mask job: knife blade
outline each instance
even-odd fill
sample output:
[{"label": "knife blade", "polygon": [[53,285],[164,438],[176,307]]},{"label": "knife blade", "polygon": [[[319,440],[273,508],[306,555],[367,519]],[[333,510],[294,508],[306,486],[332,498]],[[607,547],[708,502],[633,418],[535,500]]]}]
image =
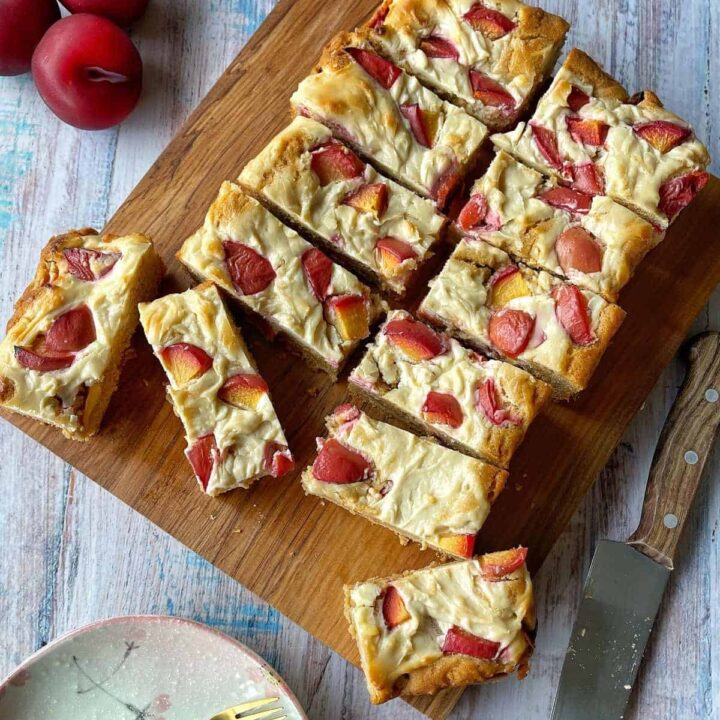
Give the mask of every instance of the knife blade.
[{"label": "knife blade", "polygon": [[621,720],[674,563],[674,554],[706,461],[712,449],[720,422],[720,333],[704,333],[689,342],[688,372],[664,426],[653,458],[638,528],[626,542],[600,541],[595,551],[562,669],[551,720]]}]

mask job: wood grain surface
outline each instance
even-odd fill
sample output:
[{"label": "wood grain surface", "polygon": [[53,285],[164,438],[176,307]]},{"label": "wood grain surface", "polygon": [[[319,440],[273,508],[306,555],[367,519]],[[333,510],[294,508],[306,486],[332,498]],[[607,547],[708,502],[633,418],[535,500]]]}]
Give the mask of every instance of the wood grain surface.
[{"label": "wood grain surface", "polygon": [[[119,612],[173,612],[192,616],[238,635],[274,662],[294,686],[313,718],[410,717],[414,712],[395,703],[385,709],[369,710],[361,677],[304,634],[211,567],[99,491],[58,460],[40,451],[6,426],[1,430],[9,468],[2,481],[7,504],[0,512],[0,537],[9,552],[0,556],[0,612],[14,621],[1,672],[58,632],[88,620]],[[117,132],[88,135],[66,128],[46,115],[28,80],[0,80],[0,154],[0,229],[3,234],[2,317],[9,315],[10,302],[27,281],[46,236],[69,225],[102,224],[110,207],[120,201],[212,78],[225,64],[270,3],[249,6],[214,0],[201,8],[192,3],[157,3],[134,33],[148,61],[149,96],[131,121]],[[628,534],[639,509],[639,492],[660,424],[677,385],[677,368],[668,371],[536,581],[542,623],[534,673],[523,684],[503,683],[466,693],[457,716],[546,717],[584,571],[595,536]],[[717,97],[702,95],[713,61],[711,7],[670,3],[600,3],[593,18],[580,18],[573,2],[547,2],[545,6],[579,22],[575,41],[607,63],[632,89],[648,84],[656,88],[716,146]],[[717,660],[717,579],[703,568],[712,568],[717,554],[712,539],[719,506],[716,487],[702,487],[684,544],[683,563],[666,601],[666,619],[661,621],[647,672],[642,672],[636,717],[712,718],[718,695],[712,672]],[[346,550],[346,563],[355,563],[361,540],[342,543],[328,536],[324,544]],[[511,491],[529,506],[537,494],[516,476]],[[136,493],[150,506],[160,480],[150,472],[147,486]],[[162,428],[171,455],[179,450],[174,419]],[[212,511],[207,514],[205,530],[219,544],[220,532]],[[665,40],[678,47],[670,55],[657,52],[656,44]],[[179,492],[195,495],[185,469]],[[274,129],[268,124],[265,136],[237,131],[261,143]],[[681,637],[684,650],[683,664],[673,661]],[[101,481],[115,485],[116,464]],[[217,189],[193,185],[192,190],[210,195]],[[708,326],[711,308],[702,315],[698,326]],[[668,278],[679,268],[660,264]],[[271,100],[263,82],[259,100]],[[666,693],[669,674],[674,692]]]},{"label": "wood grain surface", "polygon": [[674,555],[708,458],[712,452],[720,423],[720,333],[705,333],[693,339],[688,349],[688,373],[669,414],[660,436],[651,467],[639,525],[629,542],[642,552],[670,569],[674,568]]}]

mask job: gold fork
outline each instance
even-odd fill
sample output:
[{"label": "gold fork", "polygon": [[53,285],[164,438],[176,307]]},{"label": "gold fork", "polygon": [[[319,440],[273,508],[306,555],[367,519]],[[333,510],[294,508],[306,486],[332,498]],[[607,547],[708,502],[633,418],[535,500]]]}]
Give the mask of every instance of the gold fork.
[{"label": "gold fork", "polygon": [[287,720],[287,716],[281,706],[277,705],[270,707],[278,701],[278,697],[271,697],[248,702],[231,707],[213,716],[210,720]]}]

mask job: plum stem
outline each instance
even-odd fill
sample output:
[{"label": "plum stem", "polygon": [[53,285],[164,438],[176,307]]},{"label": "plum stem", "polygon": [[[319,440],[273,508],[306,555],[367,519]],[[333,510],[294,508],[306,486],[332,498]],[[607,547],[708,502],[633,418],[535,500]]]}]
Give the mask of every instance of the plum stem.
[{"label": "plum stem", "polygon": [[129,78],[125,75],[118,73],[96,66],[85,67],[86,78],[92,82],[102,82],[119,83],[128,82]]}]

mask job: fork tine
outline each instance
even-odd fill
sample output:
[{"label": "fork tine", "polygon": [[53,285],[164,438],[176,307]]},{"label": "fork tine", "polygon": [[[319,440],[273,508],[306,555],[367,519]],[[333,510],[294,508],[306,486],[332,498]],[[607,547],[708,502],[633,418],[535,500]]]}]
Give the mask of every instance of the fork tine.
[{"label": "fork tine", "polygon": [[225,712],[229,712],[237,714],[264,707],[278,701],[279,697],[272,697],[268,698],[263,698],[237,705],[230,708]]},{"label": "fork tine", "polygon": [[282,707],[278,707],[268,710],[263,710],[246,715],[239,716],[238,720],[260,720],[264,719],[269,720],[286,720],[287,716],[285,714],[279,715],[276,713],[285,713]]}]

